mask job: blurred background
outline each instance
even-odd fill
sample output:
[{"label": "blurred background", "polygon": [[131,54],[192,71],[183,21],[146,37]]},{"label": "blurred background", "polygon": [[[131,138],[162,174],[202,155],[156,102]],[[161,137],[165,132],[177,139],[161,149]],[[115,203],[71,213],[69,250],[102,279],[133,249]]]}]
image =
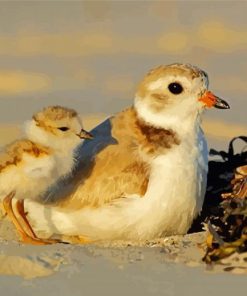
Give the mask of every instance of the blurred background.
[{"label": "blurred background", "polygon": [[68,1],[0,1],[0,145],[20,135],[18,126],[25,120],[30,118],[33,112],[46,105],[59,104],[75,108],[85,119],[87,129],[92,127],[108,116],[132,104],[136,86],[148,70],[162,64],[177,62],[192,63],[202,68],[209,74],[211,91],[228,101],[231,106],[231,110],[209,110],[205,116],[204,125],[209,141],[209,147],[225,148],[232,137],[247,133],[247,20],[246,15],[247,1],[84,1],[80,2]]}]

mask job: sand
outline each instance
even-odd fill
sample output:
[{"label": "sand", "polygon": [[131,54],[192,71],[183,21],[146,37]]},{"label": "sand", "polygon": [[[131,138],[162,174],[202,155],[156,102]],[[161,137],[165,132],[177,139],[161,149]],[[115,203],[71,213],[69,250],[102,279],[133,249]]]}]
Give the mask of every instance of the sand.
[{"label": "sand", "polygon": [[[201,260],[203,253],[201,245],[205,240],[205,232],[180,236],[175,236],[141,243],[131,242],[103,242],[87,245],[58,244],[47,246],[33,246],[20,244],[14,239],[1,239],[0,256],[0,295],[61,295],[163,295],[232,295],[235,291],[242,292],[246,291],[246,276],[247,266],[245,260],[247,256],[229,259],[220,265],[206,266]],[[15,237],[15,232],[11,226],[8,231]],[[3,219],[1,224],[8,223],[7,219]],[[0,237],[3,235],[1,227]]]}]

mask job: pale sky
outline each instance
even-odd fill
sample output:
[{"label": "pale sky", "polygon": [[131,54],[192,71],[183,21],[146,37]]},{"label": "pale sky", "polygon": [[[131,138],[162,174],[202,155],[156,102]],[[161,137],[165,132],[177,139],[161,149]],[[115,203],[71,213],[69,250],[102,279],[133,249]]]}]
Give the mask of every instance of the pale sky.
[{"label": "pale sky", "polygon": [[32,1],[4,2],[0,1],[0,114],[2,123],[21,122],[30,117],[33,112],[46,105],[59,104],[75,108],[82,114],[97,113],[112,114],[132,104],[136,86],[148,70],[162,64],[168,64],[174,62],[188,62],[204,69],[209,75],[211,90],[229,102],[232,109],[228,111],[210,110],[206,115],[206,119],[215,119],[247,127],[246,111],[247,101],[247,2],[243,1],[136,1],[98,1],[83,2],[59,1]]}]

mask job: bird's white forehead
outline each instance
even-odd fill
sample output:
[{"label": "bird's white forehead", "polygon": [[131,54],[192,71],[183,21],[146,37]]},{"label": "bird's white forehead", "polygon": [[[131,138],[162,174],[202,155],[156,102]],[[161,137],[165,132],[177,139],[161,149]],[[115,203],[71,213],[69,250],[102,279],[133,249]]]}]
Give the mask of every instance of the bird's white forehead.
[{"label": "bird's white forehead", "polygon": [[192,84],[192,81],[191,81],[185,77],[179,76],[169,75],[171,76],[159,78],[158,80],[152,82],[148,85],[148,89],[149,91],[153,91],[159,89],[163,89],[167,87],[170,83],[174,82],[178,82],[182,84],[184,88],[190,88]]},{"label": "bird's white forehead", "polygon": [[170,76],[160,78],[155,81],[151,82],[147,87],[149,91],[161,90],[167,87],[170,83],[175,82],[182,84],[183,88],[189,90],[193,91],[197,88],[203,88],[207,89],[208,87],[208,79],[205,75],[201,75],[192,79],[188,79],[186,76],[176,75],[168,75]]}]

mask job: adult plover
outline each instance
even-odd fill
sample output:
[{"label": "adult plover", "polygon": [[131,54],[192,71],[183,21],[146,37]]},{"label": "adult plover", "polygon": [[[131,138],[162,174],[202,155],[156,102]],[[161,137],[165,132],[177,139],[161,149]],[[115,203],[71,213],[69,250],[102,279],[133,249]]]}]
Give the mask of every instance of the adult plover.
[{"label": "adult plover", "polygon": [[80,184],[74,188],[74,192],[57,207],[46,207],[50,221],[43,214],[43,207],[29,202],[27,206],[30,219],[38,229],[53,233],[60,233],[68,235],[83,235],[92,239],[125,239],[142,240],[155,238],[164,235],[183,234],[187,232],[191,225],[194,218],[200,213],[203,203],[206,185],[208,160],[207,144],[200,126],[201,116],[205,109],[213,107],[224,109],[229,109],[228,104],[208,90],[208,76],[203,70],[188,64],[174,64],[158,67],[148,73],[138,87],[133,106],[109,119],[91,131],[97,138],[81,148],[81,158],[85,155],[84,162],[77,175],[80,179]]}]

